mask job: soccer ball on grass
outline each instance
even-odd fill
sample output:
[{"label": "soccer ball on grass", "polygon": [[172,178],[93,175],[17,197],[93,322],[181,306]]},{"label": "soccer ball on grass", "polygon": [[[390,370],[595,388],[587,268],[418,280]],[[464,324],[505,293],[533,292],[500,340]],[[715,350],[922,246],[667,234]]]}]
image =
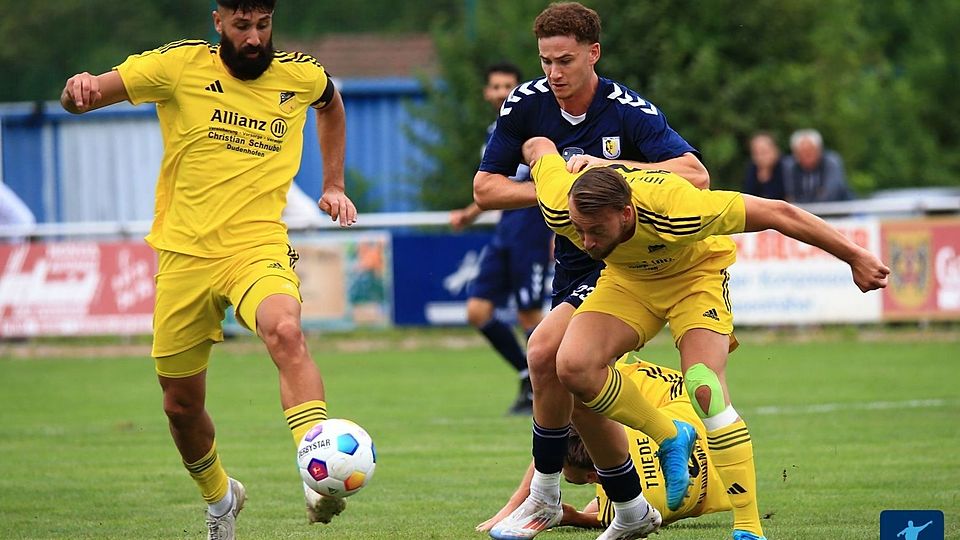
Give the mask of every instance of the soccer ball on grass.
[{"label": "soccer ball on grass", "polygon": [[305,434],[298,447],[297,460],[301,476],[306,485],[321,495],[336,497],[347,497],[357,492],[369,482],[374,472],[376,464],[375,448],[371,438],[364,429],[352,421],[341,419],[327,419],[313,427]]}]

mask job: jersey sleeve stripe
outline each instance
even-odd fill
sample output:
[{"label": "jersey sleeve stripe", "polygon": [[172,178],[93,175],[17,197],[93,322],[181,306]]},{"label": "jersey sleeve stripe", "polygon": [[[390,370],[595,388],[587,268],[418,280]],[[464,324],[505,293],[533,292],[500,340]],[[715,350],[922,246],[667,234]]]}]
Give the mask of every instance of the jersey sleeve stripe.
[{"label": "jersey sleeve stripe", "polygon": [[680,224],[689,223],[695,223],[699,224],[701,220],[700,216],[677,217],[672,217],[656,213],[640,207],[636,207],[638,211],[652,218],[671,223],[676,223]]},{"label": "jersey sleeve stripe", "polygon": [[557,218],[569,216],[569,210],[561,210],[553,209],[547,206],[540,200],[539,205],[544,216],[548,214]]},{"label": "jersey sleeve stripe", "polygon": [[209,46],[208,42],[201,40],[179,40],[166,44],[154,50],[161,54],[177,48],[188,46]]},{"label": "jersey sleeve stripe", "polygon": [[547,225],[552,228],[561,228],[566,227],[572,225],[572,223],[569,219],[565,220],[556,221],[551,219],[544,215],[544,219]]},{"label": "jersey sleeve stripe", "polygon": [[667,218],[635,206],[637,213],[637,219],[638,223],[652,225],[653,229],[658,232],[680,236],[696,234],[703,228],[699,217],[689,218]]}]

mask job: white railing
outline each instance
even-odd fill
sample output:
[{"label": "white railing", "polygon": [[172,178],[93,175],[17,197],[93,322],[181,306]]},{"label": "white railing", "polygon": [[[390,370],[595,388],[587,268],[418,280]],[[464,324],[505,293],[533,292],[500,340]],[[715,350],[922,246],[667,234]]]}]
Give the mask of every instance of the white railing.
[{"label": "white railing", "polygon": [[[929,214],[960,214],[960,196],[946,196],[933,198],[913,197],[868,199],[852,201],[808,204],[800,206],[822,217],[869,215],[893,217],[910,216],[920,217]],[[0,238],[32,238],[94,236],[133,237],[146,235],[150,228],[150,221],[130,221],[126,222],[88,222],[42,223],[30,226],[0,226]],[[449,227],[449,213],[444,211],[422,212],[370,213],[360,215],[353,229],[384,229],[402,227]],[[339,224],[324,217],[313,219],[299,219],[288,222],[289,230],[304,232],[318,230],[324,231],[339,229]],[[495,224],[499,218],[499,211],[482,213],[476,224],[484,225]]]}]

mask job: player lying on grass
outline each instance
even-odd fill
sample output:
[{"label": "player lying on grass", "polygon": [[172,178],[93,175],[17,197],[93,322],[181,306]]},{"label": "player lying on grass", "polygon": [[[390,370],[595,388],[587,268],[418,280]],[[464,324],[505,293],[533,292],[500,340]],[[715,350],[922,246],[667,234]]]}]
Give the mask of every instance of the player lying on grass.
[{"label": "player lying on grass", "polygon": [[[696,414],[684,389],[682,375],[677,371],[646,362],[628,353],[614,366],[624,378],[635,382],[643,396],[668,417],[690,423],[694,426],[699,436],[689,463],[691,485],[681,506],[676,510],[670,510],[667,505],[664,479],[659,460],[654,457],[659,447],[650,437],[637,430],[627,427],[623,429],[634,462],[639,470],[644,493],[648,502],[660,511],[664,523],[716,512],[731,510],[731,503],[705,444],[706,428]],[[591,528],[606,528],[614,517],[614,509],[598,482],[597,473],[578,433],[573,432],[568,440],[568,449],[563,468],[564,479],[573,484],[597,483],[597,497],[581,511],[568,504],[563,504],[563,516],[558,525]],[[499,512],[476,527],[477,531],[490,531],[494,525],[512,513],[528,497],[533,468],[532,462],[518,488]],[[584,410],[582,406],[575,409],[575,416]]]}]

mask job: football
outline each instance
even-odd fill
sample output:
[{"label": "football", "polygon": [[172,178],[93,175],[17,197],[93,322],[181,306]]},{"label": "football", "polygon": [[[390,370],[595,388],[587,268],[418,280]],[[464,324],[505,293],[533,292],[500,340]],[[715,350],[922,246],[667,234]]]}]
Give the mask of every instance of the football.
[{"label": "football", "polygon": [[372,439],[364,429],[352,421],[341,419],[327,419],[313,427],[305,434],[298,447],[297,458],[298,465],[302,478],[306,485],[321,495],[336,497],[346,497],[352,495],[368,484],[373,475],[376,464],[376,454]]}]

